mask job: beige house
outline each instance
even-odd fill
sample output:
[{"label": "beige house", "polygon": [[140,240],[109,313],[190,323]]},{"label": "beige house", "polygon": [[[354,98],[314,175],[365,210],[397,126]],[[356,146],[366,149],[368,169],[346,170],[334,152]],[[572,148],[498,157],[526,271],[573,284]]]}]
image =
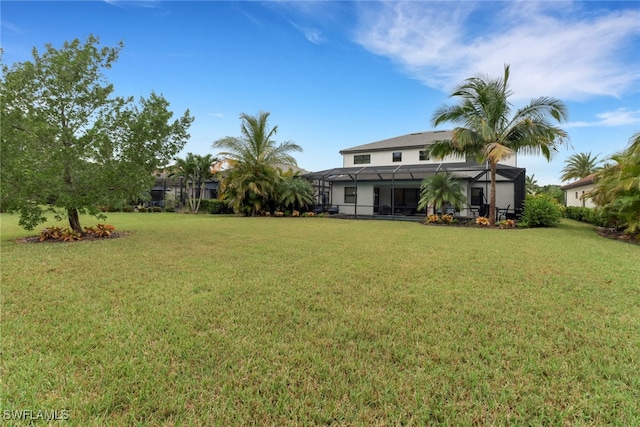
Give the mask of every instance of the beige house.
[{"label": "beige house", "polygon": [[595,174],[591,174],[591,175],[560,187],[565,193],[565,205],[573,207],[582,207],[595,208],[596,206],[590,198],[585,195],[594,189],[594,180]]}]

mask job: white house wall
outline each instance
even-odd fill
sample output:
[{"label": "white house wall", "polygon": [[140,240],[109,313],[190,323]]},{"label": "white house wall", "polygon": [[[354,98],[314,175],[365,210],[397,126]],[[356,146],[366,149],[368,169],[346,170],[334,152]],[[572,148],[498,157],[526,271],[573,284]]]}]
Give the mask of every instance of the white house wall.
[{"label": "white house wall", "polygon": [[[423,148],[399,149],[384,151],[379,151],[343,154],[343,167],[364,166],[381,166],[433,164],[446,163],[452,163],[464,161],[464,157],[456,156],[448,156],[441,160],[436,160],[432,159],[428,160],[419,160],[419,152],[424,150],[424,146]],[[354,164],[354,155],[368,154],[371,156],[370,163],[366,164]],[[393,162],[393,152],[402,152],[402,161],[398,162]]]},{"label": "white house wall", "polygon": [[594,189],[594,184],[588,184],[581,186],[565,190],[566,198],[566,206],[577,207],[582,207],[595,208],[596,206],[590,198],[586,198],[582,199],[583,195],[588,192]]},{"label": "white house wall", "polygon": [[[386,151],[379,151],[352,153],[347,153],[343,155],[343,167],[366,166],[390,166],[432,164],[465,162],[465,156],[453,155],[446,156],[442,159],[438,159],[420,160],[420,151],[424,151],[424,147],[417,148],[393,149]],[[354,164],[354,156],[370,154],[370,163],[364,164]],[[517,166],[517,156],[515,155],[499,163],[512,166]],[[393,152],[402,152],[402,160],[398,162],[393,162]]]}]

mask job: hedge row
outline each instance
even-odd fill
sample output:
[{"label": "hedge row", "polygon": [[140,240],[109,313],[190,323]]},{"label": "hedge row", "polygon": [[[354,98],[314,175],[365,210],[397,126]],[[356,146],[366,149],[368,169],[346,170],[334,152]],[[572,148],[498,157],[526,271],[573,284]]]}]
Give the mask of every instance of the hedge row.
[{"label": "hedge row", "polygon": [[614,225],[606,214],[603,209],[599,208],[578,207],[572,206],[565,207],[565,217],[571,219],[592,224],[597,226],[606,227],[611,227]]}]

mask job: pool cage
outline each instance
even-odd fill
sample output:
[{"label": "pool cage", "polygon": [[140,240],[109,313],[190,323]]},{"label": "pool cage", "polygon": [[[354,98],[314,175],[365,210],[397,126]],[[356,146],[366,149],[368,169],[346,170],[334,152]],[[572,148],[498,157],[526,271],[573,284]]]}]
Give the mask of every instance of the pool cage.
[{"label": "pool cage", "polygon": [[[330,169],[302,175],[313,183],[315,194],[316,212],[327,212],[350,218],[372,218],[402,220],[419,220],[432,211],[426,212],[417,208],[420,197],[420,186],[424,178],[439,173],[448,173],[461,180],[467,197],[467,204],[460,209],[448,206],[444,211],[461,218],[472,218],[488,205],[490,186],[490,172],[486,164],[466,162],[416,165],[352,167]],[[497,168],[496,204],[503,216],[509,213],[513,217],[522,210],[526,195],[525,182],[525,169],[512,166],[499,164]]]}]

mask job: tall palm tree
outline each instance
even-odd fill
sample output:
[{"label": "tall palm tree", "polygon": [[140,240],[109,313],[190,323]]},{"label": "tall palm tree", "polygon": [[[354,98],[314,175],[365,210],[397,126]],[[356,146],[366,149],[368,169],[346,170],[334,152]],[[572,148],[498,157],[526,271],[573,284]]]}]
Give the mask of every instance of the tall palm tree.
[{"label": "tall palm tree", "polygon": [[422,182],[421,187],[421,194],[417,209],[427,209],[431,204],[434,208],[434,215],[439,207],[443,216],[445,213],[445,208],[448,203],[458,208],[462,207],[466,203],[466,198],[462,191],[461,181],[446,173],[426,177]]},{"label": "tall palm tree", "polygon": [[[561,122],[567,119],[566,107],[561,101],[548,97],[535,98],[527,105],[512,112],[512,104],[508,101],[512,93],[508,86],[509,66],[505,65],[503,78],[492,79],[479,77],[469,78],[455,89],[450,96],[458,98],[459,104],[452,106],[443,106],[436,110],[432,117],[433,126],[437,126],[445,122],[451,122],[458,125],[453,131],[451,140],[438,141],[425,149],[435,158],[441,158],[451,154],[458,154],[477,157],[478,162],[489,162],[491,183],[490,196],[490,213],[495,212],[496,180],[497,164],[518,152],[526,154],[541,154],[549,161],[552,149],[567,137],[566,131],[553,125],[550,120]],[[491,225],[495,225],[495,217],[492,213],[489,217]]]},{"label": "tall palm tree", "polygon": [[193,212],[197,213],[204,198],[206,181],[210,180],[215,175],[212,171],[212,165],[218,162],[217,158],[210,154],[202,156],[198,155],[194,156],[195,168],[195,179],[200,189],[199,195],[195,203]]},{"label": "tall palm tree", "polygon": [[169,168],[171,172],[170,171],[169,177],[178,177],[184,180],[189,203],[190,210],[193,211],[195,198],[196,198],[195,191],[196,162],[193,153],[189,152],[185,158],[175,158],[175,164]]},{"label": "tall palm tree", "polygon": [[276,171],[276,165],[296,165],[296,160],[290,153],[294,151],[302,151],[301,146],[289,141],[276,144],[273,139],[277,132],[278,126],[269,127],[268,120],[270,113],[261,111],[256,117],[244,113],[240,115],[241,123],[241,137],[225,137],[214,142],[212,147],[223,150],[218,154],[226,158],[233,165],[221,182],[221,190],[228,193],[227,197],[236,212],[240,212],[245,204],[249,205],[252,217],[273,197],[279,177]]},{"label": "tall palm tree", "polygon": [[599,164],[598,155],[591,157],[591,152],[587,153],[576,153],[567,158],[565,162],[566,164],[562,171],[561,181],[568,181],[574,179],[579,179],[584,178],[594,173],[601,168],[597,165]]}]

